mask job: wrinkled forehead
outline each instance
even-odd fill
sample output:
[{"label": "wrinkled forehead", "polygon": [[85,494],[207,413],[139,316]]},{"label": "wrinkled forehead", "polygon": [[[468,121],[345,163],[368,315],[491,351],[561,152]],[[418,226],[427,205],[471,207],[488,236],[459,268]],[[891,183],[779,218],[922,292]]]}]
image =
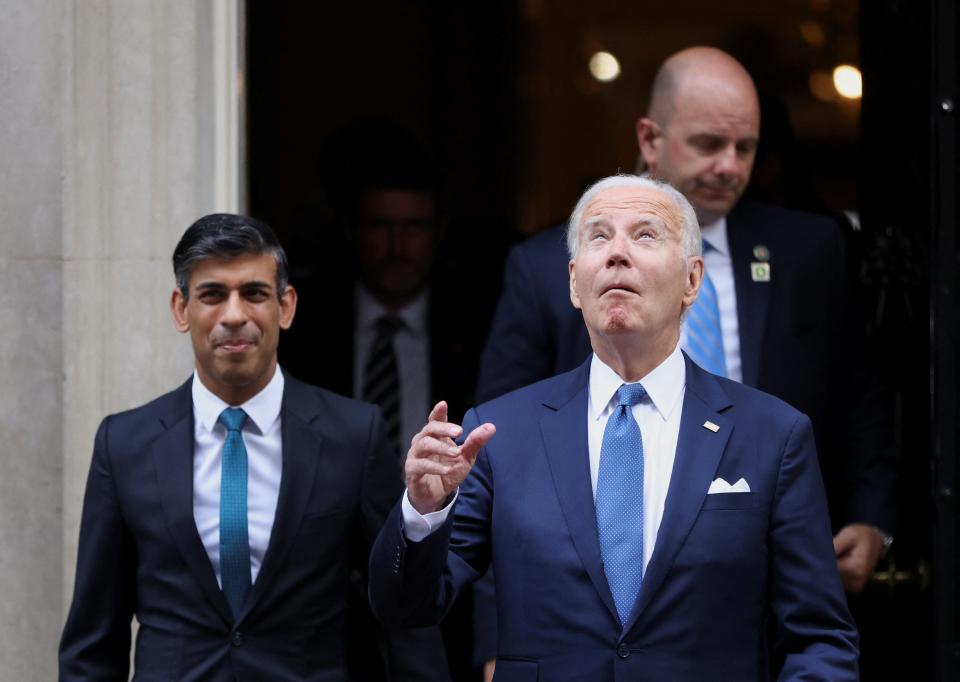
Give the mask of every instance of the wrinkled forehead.
[{"label": "wrinkled forehead", "polygon": [[600,223],[609,223],[614,225],[619,223],[632,224],[647,223],[665,228],[671,231],[680,232],[680,217],[678,208],[670,196],[656,188],[635,186],[623,186],[605,190],[592,199],[585,209],[580,229]]}]

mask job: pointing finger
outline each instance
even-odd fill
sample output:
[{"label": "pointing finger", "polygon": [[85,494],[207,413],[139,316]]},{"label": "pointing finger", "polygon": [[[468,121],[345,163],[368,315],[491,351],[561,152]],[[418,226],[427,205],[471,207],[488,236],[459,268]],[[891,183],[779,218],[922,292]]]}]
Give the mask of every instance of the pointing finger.
[{"label": "pointing finger", "polygon": [[428,417],[428,421],[432,422],[433,421],[446,422],[448,417],[448,407],[446,401],[440,401],[432,409]]},{"label": "pointing finger", "polygon": [[477,452],[489,442],[496,432],[496,427],[491,423],[484,423],[476,428],[469,434],[461,447],[461,454],[472,462],[476,456]]}]

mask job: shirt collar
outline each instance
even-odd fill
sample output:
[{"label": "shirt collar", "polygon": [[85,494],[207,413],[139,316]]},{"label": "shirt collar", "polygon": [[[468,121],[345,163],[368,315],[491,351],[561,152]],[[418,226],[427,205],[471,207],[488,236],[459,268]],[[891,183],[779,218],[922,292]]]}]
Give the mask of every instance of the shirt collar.
[{"label": "shirt collar", "polygon": [[[640,380],[653,405],[665,422],[677,406],[685,384],[685,364],[678,344],[665,360]],[[590,417],[594,420],[598,419],[612,408],[616,392],[625,381],[611,368],[607,365],[594,353],[592,357],[589,380]]]},{"label": "shirt collar", "polygon": [[[357,329],[367,331],[375,329],[376,323],[381,317],[391,312],[364,287],[361,283],[357,282],[355,288],[355,309]],[[392,312],[404,322],[403,329],[417,336],[425,335],[427,330],[427,313],[429,301],[428,291],[425,287],[411,302]]]},{"label": "shirt collar", "polygon": [[[265,388],[240,406],[248,415],[248,423],[252,422],[261,434],[265,434],[279,417],[281,408],[284,386],[283,372],[278,367],[272,378]],[[222,411],[230,406],[203,385],[195,369],[192,384],[192,395],[196,422],[202,425],[207,431],[212,432]]]},{"label": "shirt collar", "polygon": [[712,248],[724,256],[729,257],[729,244],[727,234],[727,226],[725,216],[708,225],[701,227],[701,233],[702,239],[708,242]]}]

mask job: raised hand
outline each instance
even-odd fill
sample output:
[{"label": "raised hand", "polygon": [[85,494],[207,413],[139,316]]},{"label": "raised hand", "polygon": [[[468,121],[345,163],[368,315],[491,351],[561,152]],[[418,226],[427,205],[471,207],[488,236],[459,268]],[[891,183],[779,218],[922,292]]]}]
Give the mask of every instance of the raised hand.
[{"label": "raised hand", "polygon": [[478,452],[492,437],[496,430],[494,424],[486,423],[474,429],[459,447],[454,440],[462,434],[461,426],[447,422],[447,404],[442,400],[434,406],[423,429],[413,437],[406,460],[405,475],[410,503],[421,514],[437,511],[443,507],[447,499],[459,486],[472,468]]}]

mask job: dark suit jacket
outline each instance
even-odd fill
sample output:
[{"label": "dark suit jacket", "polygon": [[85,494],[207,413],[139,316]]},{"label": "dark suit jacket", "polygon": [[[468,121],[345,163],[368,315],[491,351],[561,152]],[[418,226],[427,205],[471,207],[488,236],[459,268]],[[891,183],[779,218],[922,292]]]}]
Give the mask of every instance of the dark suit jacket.
[{"label": "dark suit jacket", "polygon": [[[282,365],[300,378],[345,395],[354,395],[354,329],[353,280],[347,279],[338,283],[312,278],[298,283],[299,298],[297,316],[292,329],[285,333],[280,345],[280,358]],[[445,644],[439,631],[407,631],[396,633],[387,643],[389,661],[394,673],[403,679],[439,682],[452,678],[458,682],[473,679],[472,648],[472,601],[469,595],[459,601],[444,628]],[[474,404],[473,394],[481,335],[473,335],[463,321],[454,319],[443,286],[431,288],[431,301],[428,311],[428,332],[430,336],[431,405],[442,399],[448,401],[450,420],[460,421],[468,406]],[[350,646],[350,658],[358,676],[368,682],[385,679],[378,661],[365,653],[362,634],[374,628],[373,616],[364,617],[359,605],[353,612],[356,619],[350,622],[350,631],[358,634]],[[351,596],[360,605],[366,603],[366,589],[364,585]],[[406,448],[401,444],[400,458],[406,455]]]},{"label": "dark suit jacket", "polygon": [[[761,679],[767,671],[762,644],[766,617],[772,618],[772,657],[782,662],[779,679],[857,679],[857,639],[835,567],[829,521],[809,419],[784,403],[744,385],[710,375],[686,360],[687,379],[675,462],[656,544],[629,621],[621,628],[601,562],[587,452],[588,361],[576,370],[533,385],[476,408],[467,415],[464,432],[487,420],[499,431],[478,456],[474,469],[461,487],[454,514],[442,528],[419,544],[405,541],[398,504],[377,539],[370,564],[371,605],[377,615],[394,626],[435,621],[462,587],[495,565],[500,632],[497,669],[497,682],[655,680]],[[730,482],[745,478],[752,492],[707,495],[711,482],[719,476]],[[720,427],[716,433],[704,426],[708,420]]]},{"label": "dark suit jacket", "polygon": [[135,667],[137,680],[345,680],[343,628],[351,567],[364,565],[365,552],[401,487],[396,459],[385,438],[382,418],[376,408],[309,386],[286,375],[282,407],[282,475],[276,515],[263,565],[241,614],[235,623],[195,526],[192,503],[194,427],[190,382],[142,407],[105,418],[98,430],[83,508],[74,596],[60,645],[60,680],[123,680],[127,678],[132,614],[139,623]]}]

